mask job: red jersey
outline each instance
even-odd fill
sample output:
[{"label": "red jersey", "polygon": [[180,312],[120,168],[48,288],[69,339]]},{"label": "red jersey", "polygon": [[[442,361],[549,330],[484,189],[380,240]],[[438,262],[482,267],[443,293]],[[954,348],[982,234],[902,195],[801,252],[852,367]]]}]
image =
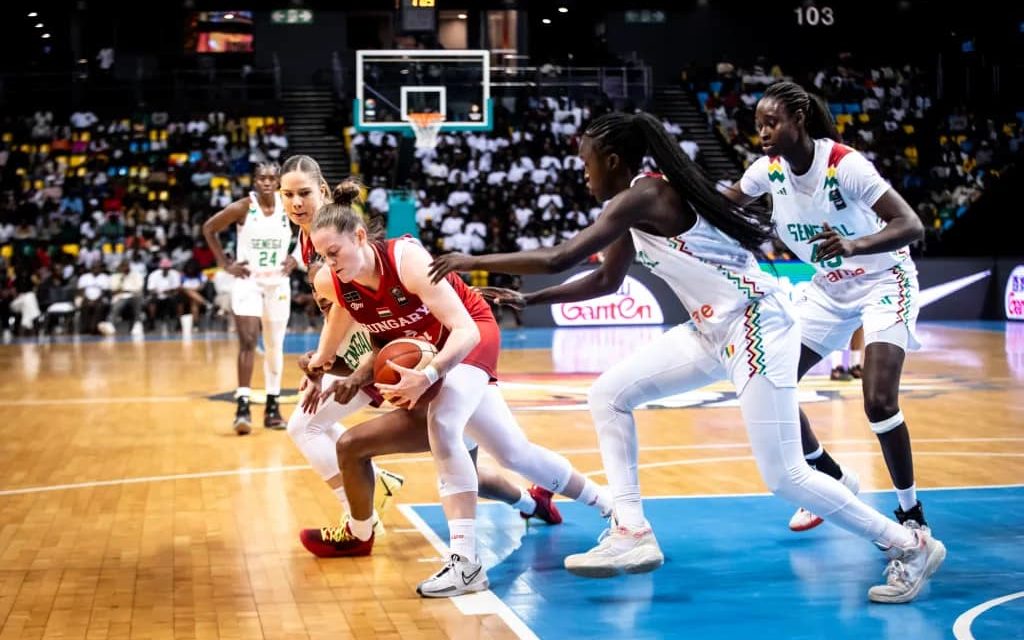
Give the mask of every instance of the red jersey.
[{"label": "red jersey", "polygon": [[311,240],[300,227],[298,235],[298,240],[301,251],[301,256],[303,261],[303,265],[308,268],[308,266],[315,260],[316,253]]},{"label": "red jersey", "polygon": [[[412,338],[426,341],[435,345],[439,351],[443,347],[449,332],[417,295],[408,291],[400,282],[398,266],[405,243],[417,242],[406,236],[373,244],[380,281],[376,291],[354,282],[344,283],[332,272],[336,294],[355,321],[363,325],[370,334],[376,346],[381,347],[397,338]],[[500,348],[500,334],[495,320],[487,303],[455,274],[451,273],[446,277],[472,318],[477,323],[481,336],[480,342],[463,362],[479,367],[495,379],[498,352]]]}]

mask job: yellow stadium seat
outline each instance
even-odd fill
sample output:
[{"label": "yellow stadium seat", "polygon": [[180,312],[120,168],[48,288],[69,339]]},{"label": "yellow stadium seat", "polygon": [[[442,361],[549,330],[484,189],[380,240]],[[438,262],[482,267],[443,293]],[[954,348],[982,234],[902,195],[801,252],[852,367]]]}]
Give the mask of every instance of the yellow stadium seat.
[{"label": "yellow stadium seat", "polygon": [[62,252],[70,254],[77,257],[80,248],[78,244],[66,244],[62,246]]},{"label": "yellow stadium seat", "polygon": [[865,124],[869,122],[870,122],[870,116],[866,113],[862,113],[858,115],[858,121]]},{"label": "yellow stadium seat", "polygon": [[13,254],[13,245],[3,245],[0,249],[0,257],[2,257],[9,260]]},{"label": "yellow stadium seat", "polygon": [[915,127],[911,124],[907,124],[903,125],[903,130],[908,134],[913,134],[915,131]]},{"label": "yellow stadium seat", "polygon": [[478,287],[487,286],[489,272],[484,270],[475,270],[470,272],[470,282],[471,286]]}]

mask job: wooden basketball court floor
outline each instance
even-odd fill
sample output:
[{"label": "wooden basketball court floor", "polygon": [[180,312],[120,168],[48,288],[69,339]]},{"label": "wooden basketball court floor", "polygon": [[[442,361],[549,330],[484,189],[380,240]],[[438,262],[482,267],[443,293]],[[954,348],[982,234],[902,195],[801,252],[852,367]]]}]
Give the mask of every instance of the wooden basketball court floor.
[{"label": "wooden basketball court floor", "polygon": [[[529,528],[505,505],[481,506],[481,539],[490,562],[526,562],[515,585],[501,583],[510,566],[489,568],[497,595],[436,602],[417,598],[414,586],[437,567],[437,507],[409,507],[437,501],[433,466],[425,454],[394,456],[380,464],[407,477],[406,486],[383,516],[389,530],[368,558],[321,560],[311,557],[296,539],[299,528],[332,524],[339,518],[336,499],[307,465],[285,432],[256,428],[249,437],[236,437],[231,428],[236,344],[230,335],[198,335],[185,342],[178,337],[0,345],[0,638],[481,638],[590,636],[572,624],[594,617],[620,621],[619,637],[673,636],[680,628],[646,629],[630,616],[657,615],[659,583],[639,576],[601,581],[566,578],[560,558],[588,547],[601,522],[566,503],[566,525]],[[646,496],[723,496],[720,501],[684,501],[690,511],[657,513],[658,534],[669,560],[656,575],[672,576],[672,567],[712,566],[716,569],[688,586],[694,599],[671,602],[667,619],[685,620],[691,638],[725,634],[740,611],[708,610],[713,581],[732,573],[752,590],[747,603],[774,582],[791,584],[774,606],[798,606],[815,571],[832,580],[814,589],[820,605],[800,634],[771,627],[772,611],[763,611],[759,637],[860,637],[848,620],[884,623],[884,637],[950,637],[953,619],[977,605],[990,604],[974,621],[978,639],[985,619],[1007,618],[997,629],[1024,629],[1024,553],[1019,545],[1024,519],[1024,498],[1014,486],[956,508],[968,511],[964,518],[931,516],[936,533],[950,548],[950,560],[918,603],[896,608],[867,604],[865,593],[885,564],[881,556],[832,526],[797,535],[785,528],[790,507],[773,498],[758,498],[753,506],[737,495],[763,492],[728,384],[665,400],[638,412],[643,490]],[[906,362],[902,404],[914,438],[919,488],[999,487],[1024,481],[1024,325],[923,325],[925,348]],[[529,438],[567,455],[577,468],[604,482],[596,440],[585,404],[588,381],[657,328],[507,331],[501,362],[504,392]],[[864,489],[892,489],[878,447],[862,413],[859,384],[832,382],[820,374],[802,384],[804,407],[835,458],[859,472]],[[789,564],[750,567],[748,554],[725,548],[672,547],[712,530],[736,540],[748,535],[757,520],[757,538],[796,553],[818,568],[807,575]],[[867,572],[838,600],[829,595],[851,569],[840,548],[872,558]],[[1001,557],[956,564],[953,559],[994,543],[1010,545]],[[315,335],[293,335],[288,344],[291,354],[310,348]],[[925,619],[924,633],[910,635],[893,620]],[[931,514],[942,514],[943,493],[922,496]],[[294,389],[300,377],[289,354],[284,386]],[[515,560],[514,549],[541,545],[545,552]],[[990,524],[971,541],[973,512]],[[541,583],[566,586],[535,601]],[[896,501],[888,492],[876,500],[888,512]],[[262,385],[258,357],[254,387]]]}]

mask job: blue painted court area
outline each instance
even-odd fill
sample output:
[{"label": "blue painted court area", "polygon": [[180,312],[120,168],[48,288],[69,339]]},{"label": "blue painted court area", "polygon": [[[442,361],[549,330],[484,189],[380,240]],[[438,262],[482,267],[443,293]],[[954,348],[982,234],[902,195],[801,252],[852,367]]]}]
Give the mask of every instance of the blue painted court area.
[{"label": "blue painted court area", "polygon": [[[805,534],[793,534],[785,527],[793,509],[772,496],[669,498],[645,500],[645,508],[666,556],[666,566],[650,574],[599,580],[574,577],[562,568],[563,556],[591,548],[605,523],[589,510],[575,503],[558,503],[567,521],[561,526],[524,526],[518,514],[502,504],[481,504],[478,517],[480,546],[494,593],[542,639],[610,637],[617,638],[830,638],[881,638],[927,640],[953,637],[953,624],[962,613],[989,600],[1024,590],[1024,486],[1001,488],[921,491],[931,525],[948,548],[948,559],[918,600],[908,605],[878,605],[867,601],[867,588],[881,581],[886,558],[872,545],[828,524]],[[1024,638],[1024,598],[1017,598],[981,613],[969,628],[977,640]],[[415,506],[416,511],[441,539],[447,541],[447,529],[440,506]],[[896,505],[895,495],[888,492],[867,494],[867,500],[888,514]]]}]

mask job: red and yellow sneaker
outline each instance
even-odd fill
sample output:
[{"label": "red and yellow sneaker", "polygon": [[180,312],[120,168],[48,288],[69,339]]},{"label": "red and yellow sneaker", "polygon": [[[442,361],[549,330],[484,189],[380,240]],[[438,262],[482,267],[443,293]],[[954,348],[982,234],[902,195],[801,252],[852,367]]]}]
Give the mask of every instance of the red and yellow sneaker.
[{"label": "red and yellow sneaker", "polygon": [[347,522],[340,526],[311,529],[305,529],[300,532],[300,540],[305,548],[316,557],[327,558],[366,556],[371,554],[375,537],[375,533],[367,540],[361,540],[352,534]]},{"label": "red and yellow sneaker", "polygon": [[553,501],[553,493],[545,488],[533,484],[527,492],[534,498],[536,505],[535,510],[533,514],[527,514],[520,512],[521,517],[524,519],[535,517],[549,524],[553,525],[562,523],[563,519],[559,511]]}]

